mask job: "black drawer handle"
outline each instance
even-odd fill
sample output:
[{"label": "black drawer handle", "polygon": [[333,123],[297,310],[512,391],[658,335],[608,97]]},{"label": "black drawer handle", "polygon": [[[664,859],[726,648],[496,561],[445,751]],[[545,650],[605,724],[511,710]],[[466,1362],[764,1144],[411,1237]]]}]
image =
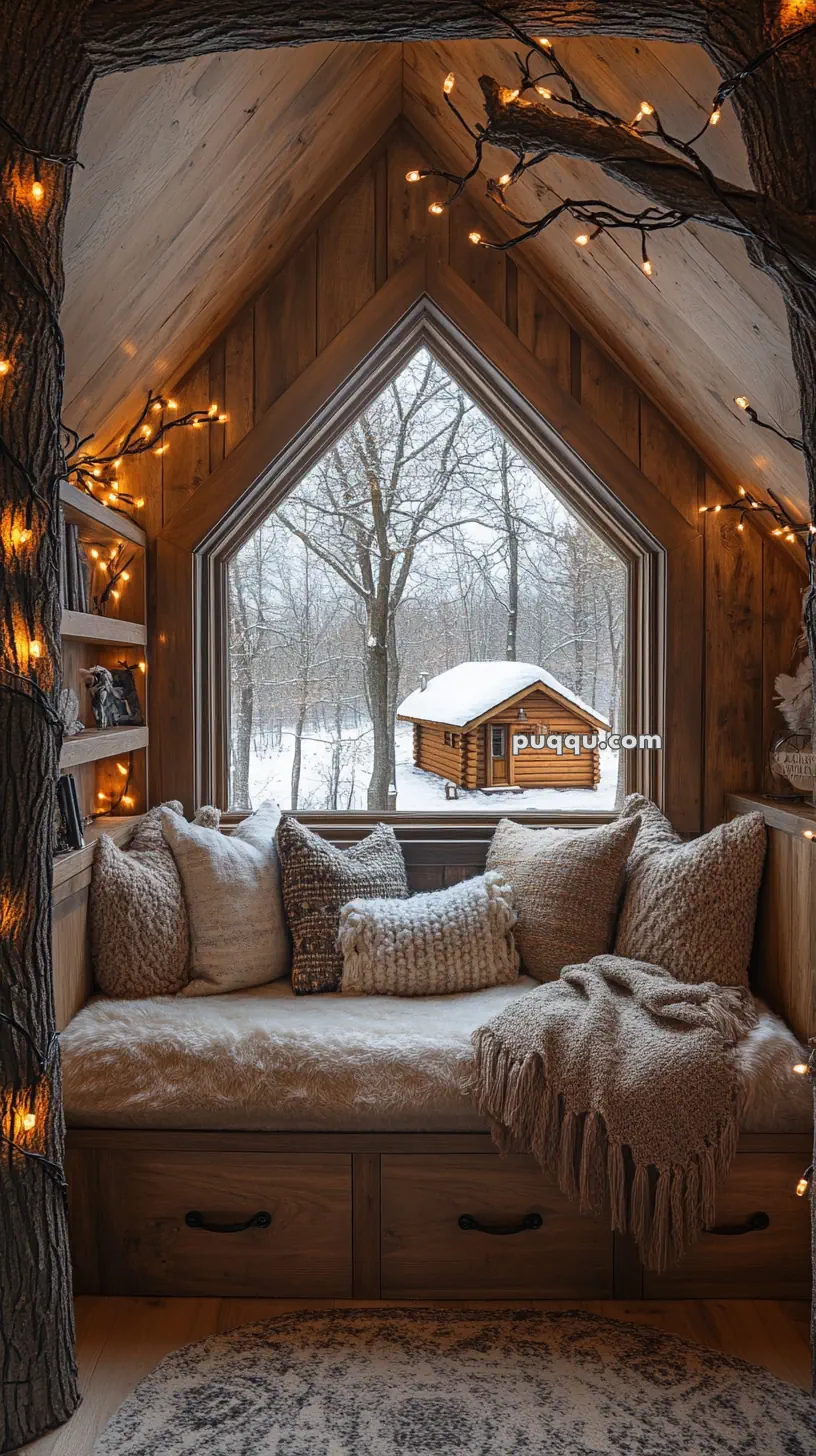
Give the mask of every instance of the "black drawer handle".
[{"label": "black drawer handle", "polygon": [[519,1224],[511,1225],[491,1225],[481,1223],[470,1214],[462,1214],[458,1220],[458,1227],[464,1231],[473,1231],[496,1236],[507,1236],[540,1229],[543,1224],[543,1217],[538,1213],[529,1213],[523,1217]]},{"label": "black drawer handle", "polygon": [[243,1232],[255,1227],[260,1228],[269,1228],[272,1222],[271,1214],[264,1210],[257,1212],[244,1222],[232,1223],[226,1223],[208,1222],[200,1211],[192,1210],[185,1215],[185,1222],[188,1227],[219,1234],[229,1234]]},{"label": "black drawer handle", "polygon": [[771,1220],[767,1212],[759,1211],[749,1215],[745,1223],[737,1224],[727,1224],[715,1226],[704,1230],[710,1234],[729,1236],[738,1236],[767,1229],[770,1225]]}]

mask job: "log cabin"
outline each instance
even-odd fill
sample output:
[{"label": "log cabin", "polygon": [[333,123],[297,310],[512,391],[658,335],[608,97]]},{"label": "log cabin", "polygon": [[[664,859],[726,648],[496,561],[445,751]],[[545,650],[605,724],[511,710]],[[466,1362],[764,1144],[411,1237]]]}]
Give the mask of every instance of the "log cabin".
[{"label": "log cabin", "polygon": [[[814,1441],[810,1390],[816,782],[807,791],[772,772],[770,750],[784,733],[808,763],[816,497],[812,3],[586,5],[519,0],[509,17],[469,4],[200,1],[20,0],[0,13],[0,270],[0,792],[0,1450],[58,1456],[194,1449],[206,1433],[228,1455],[266,1445],[368,1456],[406,1449],[486,1450],[485,1391],[511,1449],[564,1450],[590,1422],[609,1452],[663,1450],[668,1415],[689,1450],[727,1450],[736,1424],[745,1451],[806,1450]],[[645,965],[712,1009],[699,1065],[731,1098],[692,1150],[657,1144],[661,1089],[639,1086],[648,1145],[608,1124],[588,1090],[549,1083],[491,1103],[477,1048],[507,1030],[506,1008],[576,994],[566,966],[607,987],[597,956],[620,978]],[[511,743],[533,727],[605,733],[610,718],[637,741],[605,782],[595,749],[568,758]],[[490,701],[461,721],[407,710],[445,678],[477,667]],[[559,1431],[541,1424],[542,1345],[558,1375]],[[502,696],[486,676],[529,665],[533,678]],[[798,673],[809,699],[800,718],[776,679]],[[339,995],[353,964],[370,989]],[[548,1148],[529,1128],[554,1109]]]},{"label": "log cabin", "polygon": [[[397,719],[413,723],[413,761],[417,767],[440,776],[464,789],[596,788],[600,778],[599,733],[611,730],[610,722],[579,699],[545,669],[528,663],[506,662],[462,663],[428,681],[423,675],[420,688],[409,695],[398,708]],[[561,744],[546,742],[549,736],[562,740]]]}]

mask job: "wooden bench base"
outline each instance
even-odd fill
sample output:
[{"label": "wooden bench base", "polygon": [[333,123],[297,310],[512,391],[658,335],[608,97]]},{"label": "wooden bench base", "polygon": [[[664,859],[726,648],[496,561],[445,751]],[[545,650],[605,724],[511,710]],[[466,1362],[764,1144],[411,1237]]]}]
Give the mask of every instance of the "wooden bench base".
[{"label": "wooden bench base", "polygon": [[745,1137],[718,1200],[717,1229],[704,1235],[681,1263],[660,1276],[643,1270],[631,1240],[612,1234],[606,1222],[581,1216],[527,1158],[499,1158],[487,1136],[476,1134],[293,1134],[108,1131],[86,1129],[69,1133],[70,1223],[77,1293],[110,1295],[406,1298],[410,1299],[527,1298],[805,1298],[810,1292],[808,1200],[795,1197],[795,1185],[808,1156],[808,1137]]}]

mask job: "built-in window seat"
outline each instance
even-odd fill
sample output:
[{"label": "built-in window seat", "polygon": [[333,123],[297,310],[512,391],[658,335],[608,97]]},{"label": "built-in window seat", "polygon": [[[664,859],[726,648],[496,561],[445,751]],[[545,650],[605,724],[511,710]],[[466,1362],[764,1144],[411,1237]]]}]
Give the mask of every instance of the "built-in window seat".
[{"label": "built-in window seat", "polygon": [[[61,1037],[65,1107],[69,1126],[80,1127],[298,1132],[477,1132],[486,1126],[466,1091],[472,1064],[471,1034],[512,1000],[534,988],[535,982],[525,976],[512,985],[447,996],[412,998],[343,995],[295,996],[288,981],[214,998],[160,997],[135,1002],[96,997],[75,1017]],[[741,1125],[749,1133],[800,1133],[810,1129],[810,1096],[806,1078],[792,1076],[791,1068],[804,1054],[794,1034],[760,1001],[760,1022],[741,1047],[750,1092]]]}]

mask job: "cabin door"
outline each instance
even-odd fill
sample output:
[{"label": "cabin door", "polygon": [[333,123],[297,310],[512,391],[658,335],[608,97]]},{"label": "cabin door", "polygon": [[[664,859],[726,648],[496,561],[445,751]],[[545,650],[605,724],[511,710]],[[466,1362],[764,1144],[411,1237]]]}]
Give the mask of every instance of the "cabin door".
[{"label": "cabin door", "polygon": [[490,775],[489,782],[492,786],[510,784],[510,778],[508,758],[509,740],[508,730],[506,724],[490,724],[488,728],[488,752],[490,763]]}]

